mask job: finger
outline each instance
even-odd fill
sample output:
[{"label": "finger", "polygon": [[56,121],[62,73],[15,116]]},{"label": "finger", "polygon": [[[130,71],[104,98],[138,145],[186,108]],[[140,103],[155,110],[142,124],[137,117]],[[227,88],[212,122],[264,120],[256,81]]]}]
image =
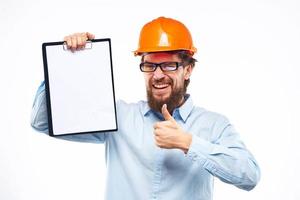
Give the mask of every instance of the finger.
[{"label": "finger", "polygon": [[165,126],[160,123],[162,122],[157,122],[153,127],[155,132],[156,131],[157,131],[165,129]]},{"label": "finger", "polygon": [[71,49],[72,44],[70,36],[66,36],[65,38],[64,36],[64,41],[66,42],[68,50],[70,47]]},{"label": "finger", "polygon": [[159,131],[157,129],[153,131],[153,133],[156,137],[157,136],[159,135]]},{"label": "finger", "polygon": [[162,148],[163,146],[158,142],[154,143],[157,145],[155,146]]},{"label": "finger", "polygon": [[88,39],[94,39],[95,37],[95,35],[91,33],[87,32],[86,31],[86,35]]},{"label": "finger", "polygon": [[153,127],[154,129],[158,129],[163,127],[166,126],[163,122],[167,122],[166,121],[162,121],[160,122],[156,122]]},{"label": "finger", "polygon": [[82,49],[84,47],[83,42],[81,37],[77,37],[77,49]]},{"label": "finger", "polygon": [[156,136],[154,137],[156,142],[159,142],[160,141],[160,137],[158,136]]},{"label": "finger", "polygon": [[162,143],[159,138],[155,137],[155,142],[156,146],[161,147],[159,148],[163,147]]},{"label": "finger", "polygon": [[72,45],[71,43],[71,48],[74,52],[76,50],[77,46],[77,41],[76,36],[72,36],[71,39]]},{"label": "finger", "polygon": [[173,121],[167,120],[169,121],[164,121],[158,122],[154,125],[154,129],[166,129],[164,128],[176,129],[177,127],[177,126]]},{"label": "finger", "polygon": [[162,107],[162,114],[165,120],[175,120],[173,118],[167,109],[167,105],[165,103]]},{"label": "finger", "polygon": [[159,124],[157,123],[156,122],[153,126],[154,130],[159,128]]},{"label": "finger", "polygon": [[94,35],[87,32],[83,32],[85,33],[80,33],[79,36],[81,37],[78,37],[78,40],[80,40],[80,48],[81,50],[85,49],[87,41],[87,40],[95,38],[94,37]]},{"label": "finger", "polygon": [[154,135],[157,136],[159,136],[161,138],[165,138],[171,135],[169,134],[172,133],[173,130],[167,129],[157,129],[154,131]]},{"label": "finger", "polygon": [[77,38],[78,45],[77,49],[83,50],[84,48],[85,50],[87,37],[86,36],[82,36]]},{"label": "finger", "polygon": [[[163,121],[159,123],[159,127],[162,128],[177,128],[177,126],[173,123],[174,122],[169,120],[167,121]],[[173,120],[173,117],[172,118]]]},{"label": "finger", "polygon": [[155,136],[159,136],[163,135],[164,132],[162,130],[158,129],[157,129],[155,131],[154,129],[154,134]]}]

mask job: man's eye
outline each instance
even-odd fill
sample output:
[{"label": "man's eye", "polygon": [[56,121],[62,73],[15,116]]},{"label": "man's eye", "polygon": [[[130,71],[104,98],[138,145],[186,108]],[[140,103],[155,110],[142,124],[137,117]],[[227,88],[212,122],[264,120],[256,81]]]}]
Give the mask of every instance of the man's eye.
[{"label": "man's eye", "polygon": [[163,67],[166,69],[172,69],[176,68],[176,66],[170,65],[166,66]]},{"label": "man's eye", "polygon": [[176,65],[175,63],[168,63],[170,64],[166,64],[162,66],[163,69],[168,71],[173,70],[175,70],[177,66]]},{"label": "man's eye", "polygon": [[144,68],[148,69],[152,69],[156,66],[152,65],[144,65]]},{"label": "man's eye", "polygon": [[144,71],[153,71],[154,70],[156,66],[152,64],[144,63],[142,67]]}]

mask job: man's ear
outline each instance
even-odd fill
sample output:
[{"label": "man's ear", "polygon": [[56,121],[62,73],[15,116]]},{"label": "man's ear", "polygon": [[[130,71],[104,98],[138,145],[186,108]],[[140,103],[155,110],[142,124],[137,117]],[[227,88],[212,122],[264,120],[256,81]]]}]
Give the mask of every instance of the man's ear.
[{"label": "man's ear", "polygon": [[192,65],[189,65],[185,67],[184,70],[184,76],[185,80],[188,80],[190,77],[193,69]]}]

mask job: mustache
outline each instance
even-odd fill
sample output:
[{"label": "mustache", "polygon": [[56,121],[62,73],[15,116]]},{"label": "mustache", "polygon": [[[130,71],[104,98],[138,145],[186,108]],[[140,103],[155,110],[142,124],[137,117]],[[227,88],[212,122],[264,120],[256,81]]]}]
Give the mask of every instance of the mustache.
[{"label": "mustache", "polygon": [[150,81],[151,85],[158,84],[168,84],[173,85],[173,83],[172,79],[168,79],[168,80],[164,78],[158,80],[154,80]]}]

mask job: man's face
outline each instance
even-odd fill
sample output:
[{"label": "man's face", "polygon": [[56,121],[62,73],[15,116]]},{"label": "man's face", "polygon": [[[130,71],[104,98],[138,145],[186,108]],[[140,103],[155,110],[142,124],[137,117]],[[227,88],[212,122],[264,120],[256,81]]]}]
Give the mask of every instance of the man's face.
[{"label": "man's face", "polygon": [[[184,82],[190,77],[192,71],[192,67],[188,66],[184,67],[180,66],[176,71],[163,72],[159,67],[153,72],[144,72],[145,83],[147,91],[148,103],[151,108],[159,112],[161,111],[162,105],[166,103],[168,107],[169,112],[172,112],[176,107],[180,106],[183,102],[183,98],[185,94]],[[181,59],[179,59],[177,55],[165,52],[161,52],[157,53],[151,53],[144,56],[144,62],[158,63],[167,62],[175,62],[182,63]]]}]

